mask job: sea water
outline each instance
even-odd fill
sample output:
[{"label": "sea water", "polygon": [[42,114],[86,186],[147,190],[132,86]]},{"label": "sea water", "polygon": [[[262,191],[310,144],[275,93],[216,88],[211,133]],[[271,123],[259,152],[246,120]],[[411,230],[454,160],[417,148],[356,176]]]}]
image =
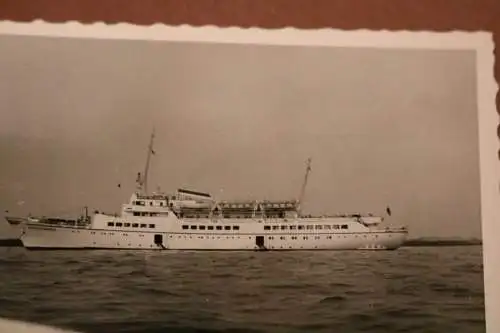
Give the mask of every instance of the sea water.
[{"label": "sea water", "polygon": [[29,252],[21,248],[0,248],[0,317],[23,320],[91,333],[219,332],[426,332],[485,333],[482,246],[457,246],[453,247],[404,247],[396,251],[365,252],[349,251],[243,252],[196,252],[60,251]]}]

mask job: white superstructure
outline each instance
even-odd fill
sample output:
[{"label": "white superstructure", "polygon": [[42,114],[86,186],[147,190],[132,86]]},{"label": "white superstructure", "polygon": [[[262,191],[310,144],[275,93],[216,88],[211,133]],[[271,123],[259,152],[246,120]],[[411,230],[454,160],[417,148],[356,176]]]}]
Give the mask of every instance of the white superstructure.
[{"label": "white superstructure", "polygon": [[[131,197],[128,203],[122,205],[121,214],[113,215],[96,212],[90,216],[86,213],[79,219],[72,222],[51,223],[43,219],[25,221],[21,240],[27,249],[122,249],[149,250],[154,249],[171,250],[344,250],[377,249],[391,250],[399,248],[406,239],[408,232],[404,227],[391,228],[379,226],[384,219],[376,216],[355,214],[321,217],[304,216],[300,214],[300,200],[280,201],[215,201],[210,194],[190,190],[180,189],[173,195],[147,193],[147,176],[154,135],[152,134],[144,175],[138,175],[138,189]],[[300,197],[302,199],[310,168],[310,159]]]}]

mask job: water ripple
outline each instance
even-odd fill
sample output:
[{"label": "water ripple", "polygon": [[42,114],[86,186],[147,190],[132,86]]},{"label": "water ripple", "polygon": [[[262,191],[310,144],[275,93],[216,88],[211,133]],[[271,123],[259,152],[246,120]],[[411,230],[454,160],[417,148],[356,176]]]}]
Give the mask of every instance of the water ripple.
[{"label": "water ripple", "polygon": [[283,253],[225,252],[157,252],[153,253],[97,251],[83,252],[27,252],[22,249],[0,249],[0,316],[66,327],[88,333],[205,332],[434,332],[453,331],[459,333],[485,333],[482,255],[480,247],[454,247],[450,248],[406,248],[392,252],[289,252]]}]

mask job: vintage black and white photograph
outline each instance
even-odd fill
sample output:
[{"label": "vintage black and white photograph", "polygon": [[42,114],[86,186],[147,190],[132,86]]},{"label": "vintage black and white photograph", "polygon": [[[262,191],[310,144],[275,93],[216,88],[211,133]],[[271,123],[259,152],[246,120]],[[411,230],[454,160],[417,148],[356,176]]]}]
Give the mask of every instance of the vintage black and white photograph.
[{"label": "vintage black and white photograph", "polygon": [[484,238],[495,230],[490,226],[498,216],[498,168],[492,42],[487,34],[453,32],[420,34],[385,32],[362,37],[362,32],[318,32],[247,30],[210,28],[59,25],[45,24],[47,34],[29,24],[4,24],[0,30],[0,210],[0,317],[8,322],[20,321],[89,333],[204,332],[486,332],[485,249],[499,249]]}]

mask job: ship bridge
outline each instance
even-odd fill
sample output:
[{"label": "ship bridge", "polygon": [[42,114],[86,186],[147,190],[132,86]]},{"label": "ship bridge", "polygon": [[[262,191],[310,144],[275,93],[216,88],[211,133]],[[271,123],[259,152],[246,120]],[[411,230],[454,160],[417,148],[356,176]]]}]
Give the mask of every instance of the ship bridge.
[{"label": "ship bridge", "polygon": [[123,205],[122,215],[142,216],[164,216],[168,215],[168,199],[165,195],[157,194],[144,194],[134,193],[131,197],[128,204]]}]

